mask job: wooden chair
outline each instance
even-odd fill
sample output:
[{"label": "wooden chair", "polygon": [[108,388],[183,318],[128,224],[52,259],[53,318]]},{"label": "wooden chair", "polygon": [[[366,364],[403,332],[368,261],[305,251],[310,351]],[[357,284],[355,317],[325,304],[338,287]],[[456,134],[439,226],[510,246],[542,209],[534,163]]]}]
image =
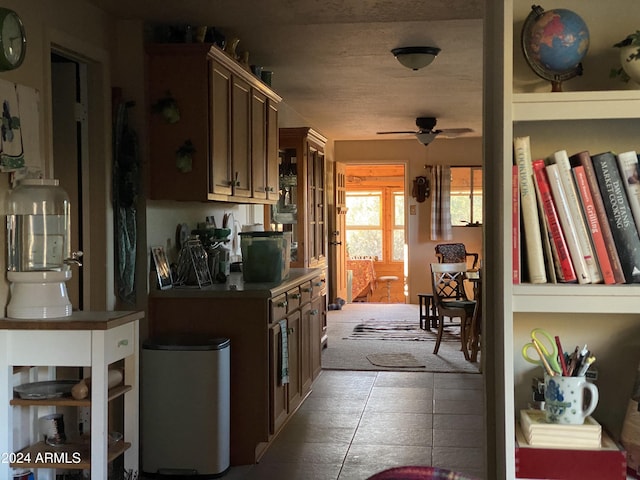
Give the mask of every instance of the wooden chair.
[{"label": "wooden chair", "polygon": [[457,263],[432,263],[431,267],[434,302],[438,318],[438,327],[436,343],[433,353],[438,353],[444,330],[445,317],[451,319],[460,318],[460,324],[449,323],[453,326],[459,325],[462,349],[465,359],[470,360],[469,349],[472,333],[471,331],[476,302],[467,298],[464,286],[464,281],[468,266],[463,262]]},{"label": "wooden chair", "polygon": [[462,243],[448,243],[446,244],[439,244],[435,246],[435,252],[439,263],[456,263],[463,262],[467,264],[469,259],[472,259],[472,263],[470,269],[477,270],[479,261],[477,253],[471,253],[466,251],[466,246]]}]

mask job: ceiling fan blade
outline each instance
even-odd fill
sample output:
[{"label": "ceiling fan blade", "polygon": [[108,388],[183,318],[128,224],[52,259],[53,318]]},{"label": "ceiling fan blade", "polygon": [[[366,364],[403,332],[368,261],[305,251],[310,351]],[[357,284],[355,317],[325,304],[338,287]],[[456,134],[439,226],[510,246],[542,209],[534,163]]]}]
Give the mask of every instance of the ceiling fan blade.
[{"label": "ceiling fan blade", "polygon": [[450,129],[443,129],[436,131],[446,137],[450,137],[452,138],[462,134],[467,133],[473,132],[473,130],[469,128],[454,128]]},{"label": "ceiling fan blade", "polygon": [[375,132],[378,134],[415,134],[419,132],[414,131],[384,131],[382,132]]}]

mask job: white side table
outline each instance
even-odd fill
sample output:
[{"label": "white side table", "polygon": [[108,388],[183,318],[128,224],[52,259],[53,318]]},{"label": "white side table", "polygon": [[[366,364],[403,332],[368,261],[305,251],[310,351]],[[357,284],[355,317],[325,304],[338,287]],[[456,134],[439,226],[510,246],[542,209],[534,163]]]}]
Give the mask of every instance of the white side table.
[{"label": "white side table", "polygon": [[[139,435],[138,421],[139,399],[139,322],[144,312],[114,312],[78,312],[66,318],[32,320],[0,319],[0,478],[10,478],[11,468],[50,469],[58,468],[77,469],[91,469],[91,479],[96,480],[107,480],[107,463],[124,453],[125,468],[138,471]],[[40,400],[14,399],[15,373],[19,367],[91,367],[91,399],[81,400],[62,398]],[[37,420],[39,406],[91,406],[91,426],[90,445],[69,443],[61,447],[50,447],[42,442],[35,441],[38,435]],[[108,402],[124,394],[124,440],[108,446]],[[124,385],[107,390],[109,364],[124,359]],[[17,431],[24,427],[23,422],[14,422],[16,408],[28,409],[28,432]],[[13,445],[16,437],[25,439],[22,445]],[[57,456],[46,453],[57,452]]]}]

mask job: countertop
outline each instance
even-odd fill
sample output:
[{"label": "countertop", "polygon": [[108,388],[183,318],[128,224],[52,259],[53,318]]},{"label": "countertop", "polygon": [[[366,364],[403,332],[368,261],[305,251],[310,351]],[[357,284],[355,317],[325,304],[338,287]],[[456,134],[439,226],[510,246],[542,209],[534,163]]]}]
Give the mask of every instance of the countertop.
[{"label": "countertop", "polygon": [[323,269],[295,268],[291,268],[287,279],[280,283],[244,283],[242,273],[236,272],[231,273],[224,284],[222,283],[200,288],[197,286],[175,286],[166,290],[151,290],[148,296],[160,298],[199,298],[206,297],[213,298],[220,297],[229,298],[234,296],[248,298],[269,298],[285,292],[291,288],[304,282],[309,281],[321,275]]}]

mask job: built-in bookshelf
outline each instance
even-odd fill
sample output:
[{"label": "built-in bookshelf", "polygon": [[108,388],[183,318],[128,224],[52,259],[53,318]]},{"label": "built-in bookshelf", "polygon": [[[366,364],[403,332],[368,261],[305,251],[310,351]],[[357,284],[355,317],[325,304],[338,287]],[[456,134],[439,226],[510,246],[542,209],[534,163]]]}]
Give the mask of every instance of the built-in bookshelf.
[{"label": "built-in bookshelf", "polygon": [[640,149],[640,86],[623,84],[607,75],[618,60],[618,51],[612,45],[640,27],[628,1],[614,0],[605,4],[574,0],[552,1],[541,6],[545,9],[566,8],[579,14],[590,28],[591,46],[583,64],[584,76],[564,82],[564,92],[551,92],[550,84],[536,76],[526,64],[520,46],[522,24],[531,10],[531,3],[508,0],[503,2],[491,1],[487,3],[485,55],[486,84],[485,93],[485,210],[492,213],[485,225],[484,257],[487,265],[484,314],[486,321],[483,348],[487,387],[488,478],[516,479],[516,430],[518,411],[527,408],[531,393],[531,377],[542,371],[525,361],[520,353],[533,328],[540,327],[562,338],[566,350],[587,343],[596,356],[597,383],[601,399],[593,416],[618,440],[640,356],[637,346],[640,336],[640,285],[568,284],[512,284],[512,191],[513,139],[517,136],[530,136],[532,158],[545,158],[559,150],[566,150],[569,155],[585,150],[593,154],[609,151],[620,152]]}]

